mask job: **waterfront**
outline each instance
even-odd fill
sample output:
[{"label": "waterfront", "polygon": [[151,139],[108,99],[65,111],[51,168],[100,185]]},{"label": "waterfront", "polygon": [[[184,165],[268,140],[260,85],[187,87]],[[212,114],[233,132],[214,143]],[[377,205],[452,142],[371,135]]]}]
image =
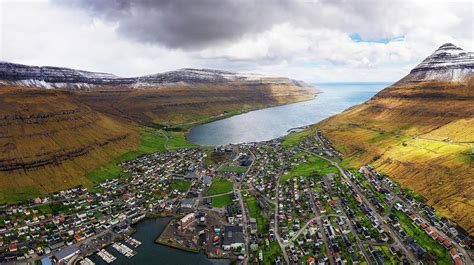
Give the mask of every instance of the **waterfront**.
[{"label": "waterfront", "polygon": [[201,145],[218,145],[233,144],[249,142],[265,141],[286,135],[289,129],[313,124],[340,112],[350,107],[363,102],[370,98],[383,88],[389,85],[388,83],[371,83],[363,84],[356,83],[352,84],[325,84],[315,85],[321,92],[313,99],[308,101],[258,110],[250,112],[202,125],[192,128],[188,136],[188,140],[193,143]]},{"label": "waterfront", "polygon": [[[201,252],[197,254],[176,249],[154,243],[155,240],[163,230],[171,219],[172,218],[162,218],[150,219],[142,221],[135,226],[137,231],[131,236],[143,243],[136,249],[137,253],[134,257],[128,258],[116,251],[112,246],[107,246],[106,250],[117,258],[112,264],[164,264],[193,264],[202,265],[213,264],[218,265],[229,264],[228,260],[209,259]],[[96,263],[105,265],[108,264],[95,254],[89,258]]]}]

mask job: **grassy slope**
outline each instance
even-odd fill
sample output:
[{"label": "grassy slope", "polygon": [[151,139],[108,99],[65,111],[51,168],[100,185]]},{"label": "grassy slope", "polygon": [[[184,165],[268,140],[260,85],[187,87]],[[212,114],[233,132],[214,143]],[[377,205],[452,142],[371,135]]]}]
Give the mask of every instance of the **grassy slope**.
[{"label": "grassy slope", "polygon": [[[473,158],[470,154],[474,135],[474,120],[473,115],[474,89],[464,84],[432,82],[415,84],[400,84],[387,88],[369,102],[359,105],[317,124],[331,141],[345,156],[344,166],[357,167],[364,164],[371,163],[379,170],[385,173],[398,182],[427,198],[429,203],[444,215],[457,222],[472,234],[474,229],[474,178]],[[451,139],[455,142],[442,142],[447,138]]]},{"label": "grassy slope", "polygon": [[[11,162],[30,164],[40,161],[47,161],[46,165],[31,168],[27,170],[19,169],[7,171],[0,171],[0,201],[9,202],[32,198],[45,193],[81,184],[91,185],[91,181],[84,176],[84,172],[92,170],[99,165],[134,147],[138,144],[138,131],[128,123],[94,111],[88,107],[76,103],[71,97],[69,93],[59,91],[34,89],[18,87],[3,87],[0,91],[0,116],[13,117],[1,120],[0,139],[0,164],[5,165]],[[14,115],[21,115],[28,118],[14,118]]]},{"label": "grassy slope", "polygon": [[194,146],[194,145],[186,141],[184,132],[169,132],[142,127],[140,131],[140,141],[139,146],[135,149],[122,154],[105,164],[88,173],[87,176],[92,182],[99,183],[105,180],[118,176],[121,172],[121,168],[119,164],[124,161],[131,160],[145,154],[164,151],[167,149],[171,150],[179,148],[190,147]]}]

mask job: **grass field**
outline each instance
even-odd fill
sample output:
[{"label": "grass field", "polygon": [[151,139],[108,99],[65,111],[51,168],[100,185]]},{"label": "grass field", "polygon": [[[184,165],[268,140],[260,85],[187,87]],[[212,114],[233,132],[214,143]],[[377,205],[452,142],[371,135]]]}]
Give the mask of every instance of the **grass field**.
[{"label": "grass field", "polygon": [[429,236],[419,227],[412,223],[411,219],[407,215],[402,212],[397,210],[393,210],[393,213],[398,217],[400,225],[406,232],[409,236],[415,239],[415,241],[428,251],[434,256],[436,261],[440,264],[451,264],[451,257],[448,251],[441,245],[436,241]]},{"label": "grass field", "polygon": [[228,194],[224,195],[215,197],[212,197],[212,207],[214,207],[218,208],[223,207],[230,204],[232,202],[232,198],[230,194]]},{"label": "grass field", "polygon": [[141,128],[140,135],[140,144],[135,150],[129,151],[115,158],[111,161],[104,165],[103,165],[88,173],[87,176],[93,183],[99,183],[111,178],[119,176],[122,171],[121,167],[118,165],[122,162],[134,159],[142,155],[157,152],[161,152],[167,149],[172,150],[180,148],[190,147],[195,146],[186,140],[184,132],[169,132],[161,131],[149,128]]},{"label": "grass field", "polygon": [[230,171],[240,173],[244,173],[248,170],[247,169],[246,167],[236,166],[222,166],[220,169],[220,171]]},{"label": "grass field", "polygon": [[312,126],[312,128],[304,130],[300,132],[298,132],[292,133],[285,137],[282,143],[283,146],[287,147],[296,145],[305,137],[314,134],[314,129]]},{"label": "grass field", "polygon": [[176,180],[171,183],[171,188],[174,189],[178,190],[180,192],[186,192],[190,188],[191,184],[189,181],[183,180]]},{"label": "grass field", "polygon": [[263,216],[261,210],[261,209],[255,197],[251,196],[247,196],[249,197],[245,197],[245,201],[248,207],[250,216],[256,219],[257,223],[257,228],[258,232],[263,233],[267,231],[268,231],[269,223],[268,219]]},{"label": "grass field", "polygon": [[333,166],[327,161],[316,156],[310,156],[307,163],[303,163],[293,168],[288,174],[284,175],[280,178],[280,183],[284,183],[289,179],[293,177],[300,176],[309,176],[312,174],[316,173],[320,175],[331,173],[337,174],[338,172],[337,168]]},{"label": "grass field", "polygon": [[0,201],[5,202],[15,202],[27,199],[29,199],[41,196],[42,194],[38,189],[37,187],[28,187],[24,186],[26,187],[13,187],[8,189],[1,192],[0,197]]},{"label": "grass field", "polygon": [[216,195],[229,192],[232,191],[233,187],[233,183],[231,181],[221,178],[214,178],[210,187],[206,194],[207,195]]}]

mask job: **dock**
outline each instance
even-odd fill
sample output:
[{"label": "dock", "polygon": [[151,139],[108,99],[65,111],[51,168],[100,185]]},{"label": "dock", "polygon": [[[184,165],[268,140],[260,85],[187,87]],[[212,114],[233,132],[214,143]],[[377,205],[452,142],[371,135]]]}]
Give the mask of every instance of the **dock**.
[{"label": "dock", "polygon": [[97,251],[97,255],[101,258],[107,263],[111,263],[116,260],[116,257],[111,254],[104,249],[101,249],[98,253]]},{"label": "dock", "polygon": [[112,246],[115,249],[120,253],[129,258],[134,256],[137,252],[131,249],[127,246],[119,242],[115,243],[113,243]]},{"label": "dock", "polygon": [[125,237],[125,242],[129,244],[135,248],[136,248],[141,245],[141,242],[138,240],[129,236],[126,239]]}]

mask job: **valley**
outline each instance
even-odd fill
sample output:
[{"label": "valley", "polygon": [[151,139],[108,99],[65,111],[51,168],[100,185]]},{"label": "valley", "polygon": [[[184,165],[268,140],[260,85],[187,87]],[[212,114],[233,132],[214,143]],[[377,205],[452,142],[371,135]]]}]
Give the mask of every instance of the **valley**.
[{"label": "valley", "polygon": [[2,121],[0,144],[0,179],[1,201],[6,202],[29,199],[65,188],[80,185],[89,186],[120,174],[118,163],[148,153],[165,150],[165,142],[181,146],[188,128],[201,123],[230,116],[255,109],[312,99],[318,90],[301,82],[288,79],[254,75],[246,75],[214,70],[185,69],[165,73],[133,78],[122,78],[109,74],[97,73],[57,67],[38,67],[0,62],[0,117]]}]

